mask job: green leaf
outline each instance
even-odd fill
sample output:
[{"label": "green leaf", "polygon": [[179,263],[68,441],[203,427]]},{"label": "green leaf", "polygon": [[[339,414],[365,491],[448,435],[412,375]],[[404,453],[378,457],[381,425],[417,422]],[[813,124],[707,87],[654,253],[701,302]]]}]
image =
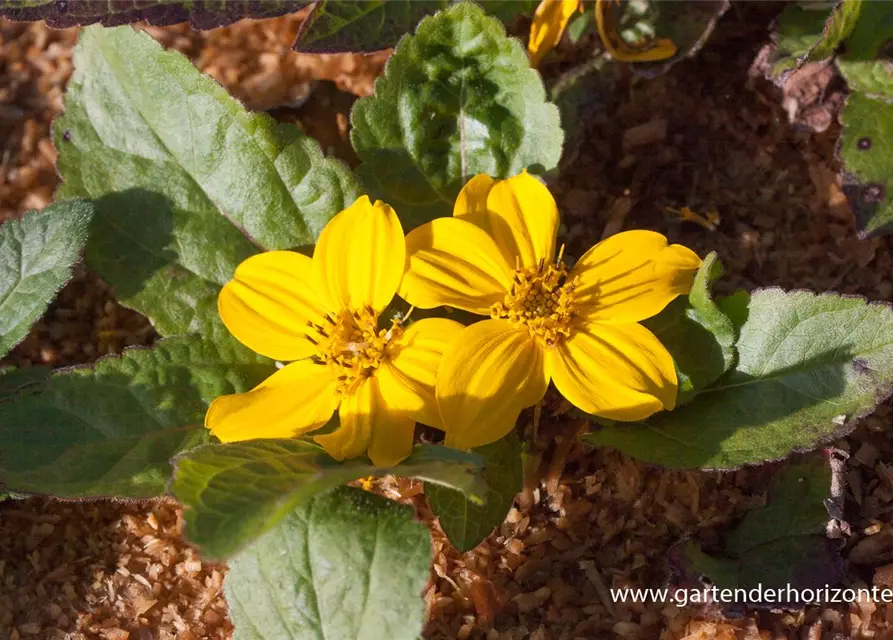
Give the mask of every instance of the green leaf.
[{"label": "green leaf", "polygon": [[863,8],[872,3],[872,0],[865,2],[861,0],[838,0],[822,31],[822,39],[810,49],[806,60],[813,61],[821,60],[832,56],[839,45],[848,38],[862,17],[861,13]]},{"label": "green leaf", "polygon": [[391,47],[406,33],[412,30],[420,19],[447,6],[449,0],[429,0],[422,2],[414,0],[370,0],[362,2],[350,2],[323,0],[314,5],[309,15],[300,27],[294,48],[299,51],[314,53],[326,53],[352,51],[369,52]]},{"label": "green leaf", "polygon": [[314,495],[358,478],[392,474],[415,477],[456,488],[475,500],[482,501],[486,487],[481,475],[483,460],[478,456],[436,446],[423,446],[397,467],[390,469],[377,468],[365,459],[353,459],[339,463],[330,458],[322,448],[308,441],[296,439],[262,439],[200,447],[177,458],[170,490],[184,505],[188,540],[201,547],[205,557],[225,558],[268,530],[299,505],[306,504]]},{"label": "green leaf", "polygon": [[[294,47],[298,51],[313,53],[370,52],[393,47],[403,35],[412,31],[421,19],[449,6],[451,0],[365,0],[361,2],[347,2],[340,0],[323,0],[315,3],[299,29]],[[507,23],[522,13],[531,13],[537,3],[530,0],[477,0],[488,13]]]},{"label": "green leaf", "polygon": [[731,321],[737,336],[747,320],[750,301],[750,293],[744,290],[739,290],[732,294],[717,298],[716,305]]},{"label": "green leaf", "polygon": [[742,557],[757,548],[784,538],[814,535],[824,535],[829,519],[829,514],[824,502],[829,498],[832,481],[832,469],[825,454],[812,455],[782,467],[769,488],[767,503],[764,507],[749,511],[738,525],[725,534],[725,548],[736,557]]},{"label": "green leaf", "polygon": [[856,219],[857,227],[863,236],[893,233],[893,200],[890,193],[893,188],[893,165],[890,160],[893,149],[893,104],[873,100],[860,93],[851,93],[840,116],[844,128],[839,145],[839,155],[844,165],[842,186]]},{"label": "green leaf", "polygon": [[817,8],[794,4],[786,7],[776,22],[773,34],[774,48],[769,57],[768,78],[782,85],[790,74],[806,62],[820,60],[830,57],[841,42],[847,38],[856,25],[863,4],[861,0],[848,0],[830,8]]},{"label": "green leaf", "polygon": [[8,368],[0,369],[0,402],[4,401],[25,389],[31,387],[36,387],[44,384],[52,371],[49,367],[41,366],[18,368]]},{"label": "green leaf", "polygon": [[415,640],[420,637],[424,616],[424,605],[421,594],[429,578],[432,553],[429,531],[414,518],[412,508],[354,488],[343,487],[318,496],[285,516],[276,527],[230,560],[224,588],[235,630],[234,640],[265,640],[289,638],[293,640],[347,639],[356,640]]},{"label": "green leaf", "polygon": [[671,4],[649,0],[632,0],[621,5],[618,27],[618,35],[626,42],[634,45],[643,43],[655,37],[671,39],[677,48],[677,52],[672,58],[655,62],[633,64],[633,68],[642,75],[650,77],[664,73],[679,61],[692,57],[703,47],[721,16],[728,10],[730,0],[679,0]]},{"label": "green leaf", "polygon": [[731,320],[714,302],[710,290],[713,282],[723,274],[723,267],[715,252],[711,252],[704,260],[696,275],[692,289],[688,297],[679,297],[659,314],[643,323],[648,328],[658,337],[673,357],[679,377],[679,393],[676,405],[684,404],[718,379],[734,365],[737,331]]},{"label": "green leaf", "polygon": [[[858,19],[847,42],[846,50],[838,59],[838,67],[852,90],[886,102],[893,102],[893,74],[890,69],[891,43],[893,39],[893,5],[887,2],[874,0],[852,3],[858,10]],[[851,4],[845,1],[844,6]]]},{"label": "green leaf", "polygon": [[426,486],[425,491],[431,509],[439,519],[440,525],[452,545],[461,552],[473,549],[481,542],[498,526],[503,523],[516,495],[523,489],[523,476],[521,443],[515,434],[511,434],[503,439],[475,450],[484,460],[484,478],[487,485],[486,504],[477,505],[468,500],[461,492],[442,486],[434,485]]},{"label": "green leaf", "polygon": [[738,562],[730,558],[712,556],[704,553],[696,542],[689,540],[684,540],[670,548],[668,553],[669,563],[672,568],[671,573],[671,586],[676,587],[675,579],[679,582],[678,586],[683,587],[692,582],[692,576],[701,586],[703,578],[707,577],[711,584],[719,585],[723,588],[736,588],[738,583],[740,567]]},{"label": "green leaf", "polygon": [[727,469],[782,458],[795,451],[812,449],[849,433],[858,421],[891,393],[893,385],[893,307],[881,304],[867,304],[863,299],[829,294],[818,295],[805,291],[785,292],[777,288],[753,291],[737,344],[738,364],[715,385],[701,393],[694,401],[674,411],[657,414],[646,423],[605,428],[584,437],[592,444],[614,447],[642,460],[667,467]]},{"label": "green leaf", "polygon": [[93,212],[92,204],[80,201],[52,204],[42,211],[30,211],[21,219],[7,222],[0,227],[0,359],[27,335],[32,325],[45,311],[59,289],[71,279],[73,265],[78,261],[87,236],[87,228]]},{"label": "green leaf", "polygon": [[216,295],[241,261],[261,249],[285,249],[312,244],[327,221],[359,196],[357,184],[341,162],[324,158],[317,144],[291,124],[278,124],[267,115],[248,112],[211,78],[203,75],[180,53],[165,50],[147,34],[128,28],[89,27],[82,32],[74,57],[75,70],[65,101],[65,112],[54,124],[59,169],[65,181],[59,192],[63,197],[84,196],[96,200],[97,211],[87,249],[87,264],[115,287],[120,301],[149,317],[163,336],[205,331],[217,319]]},{"label": "green leaf", "polygon": [[[773,480],[765,506],[749,511],[738,525],[726,533],[719,556],[706,554],[693,542],[685,543],[683,552],[684,574],[694,571],[701,576],[705,576],[719,589],[755,589],[761,585],[763,590],[780,589],[783,597],[779,599],[750,600],[750,606],[804,606],[795,593],[785,593],[788,587],[793,590],[822,589],[825,585],[837,583],[844,575],[844,564],[839,555],[839,544],[829,539],[826,533],[830,519],[826,503],[843,496],[831,496],[833,470],[825,455],[815,455],[783,467]],[[671,557],[678,555],[671,550]]]},{"label": "green leaf", "polygon": [[502,24],[471,2],[460,2],[420,23],[415,35],[403,37],[375,86],[375,95],[358,100],[353,107],[351,141],[362,162],[358,172],[369,192],[395,207],[406,229],[451,212],[456,197],[467,180],[480,172],[502,179],[519,173],[526,168],[539,172],[555,168],[561,155],[562,139],[558,109],[548,102],[539,74],[530,68],[527,55],[519,40],[508,37]]},{"label": "green leaf", "polygon": [[792,3],[783,10],[775,23],[772,35],[774,46],[769,55],[767,73],[769,79],[782,84],[790,74],[804,64],[810,52],[822,40],[824,26],[830,15],[827,8],[817,9]]},{"label": "green leaf", "polygon": [[885,2],[861,2],[862,8],[858,23],[847,43],[847,51],[839,58],[838,65],[852,92],[840,116],[843,128],[838,154],[843,163],[843,188],[855,216],[859,232],[865,236],[893,233],[893,204],[890,197],[891,182],[893,171],[889,160],[893,142],[893,74],[890,67],[891,43],[893,39],[893,5]]},{"label": "green leaf", "polygon": [[[294,46],[295,50],[316,53],[354,51],[373,51],[392,47],[400,37],[414,28],[419,19],[447,6],[451,0],[367,0],[352,2],[325,0],[314,2],[306,0],[142,0],[138,3],[121,1],[107,2],[76,0],[70,3],[57,0],[0,0],[0,16],[16,21],[44,21],[52,28],[65,28],[98,24],[109,27],[144,21],[153,26],[163,26],[188,22],[192,28],[206,30],[228,25],[243,19],[266,19],[293,13],[309,5],[314,5],[299,29]],[[537,3],[533,0],[479,0],[487,12],[507,22],[520,14],[532,12]]]},{"label": "green leaf", "polygon": [[[893,50],[893,27],[891,27],[890,39],[884,44],[889,47],[877,55],[884,56],[878,60],[854,60],[844,57],[838,58],[838,67],[847,81],[850,92],[869,98],[873,101],[888,104],[893,103],[893,71],[890,67]],[[893,12],[889,21],[893,22]]]},{"label": "green leaf", "polygon": [[105,357],[93,367],[62,370],[42,379],[22,369],[0,377],[0,387],[7,387],[11,392],[0,394],[0,484],[11,490],[74,497],[109,495],[134,498],[151,497],[162,494],[171,472],[169,459],[177,453],[210,440],[202,421],[210,402],[219,395],[247,391],[275,371],[273,364],[233,341],[220,326],[218,335],[209,335],[205,341],[196,337],[164,339],[151,349],[130,349],[118,357]]},{"label": "green leaf", "polygon": [[590,11],[585,11],[582,13],[578,14],[573,17],[567,27],[567,37],[572,44],[576,44],[581,40],[583,36],[595,30],[595,25],[594,14]]},{"label": "green leaf", "polygon": [[211,29],[230,24],[244,18],[270,18],[294,12],[308,3],[304,0],[192,0],[186,1],[168,0],[130,1],[110,0],[105,2],[76,0],[64,2],[57,0],[0,0],[0,16],[16,21],[31,21],[44,20],[51,28],[66,28],[100,23],[106,26],[113,26],[145,21],[150,25],[164,26],[188,21],[194,29]]},{"label": "green leaf", "polygon": [[518,16],[525,15],[531,16],[539,4],[539,0],[476,0],[478,4],[482,6],[486,13],[499,19],[505,23],[510,23],[515,20]]}]

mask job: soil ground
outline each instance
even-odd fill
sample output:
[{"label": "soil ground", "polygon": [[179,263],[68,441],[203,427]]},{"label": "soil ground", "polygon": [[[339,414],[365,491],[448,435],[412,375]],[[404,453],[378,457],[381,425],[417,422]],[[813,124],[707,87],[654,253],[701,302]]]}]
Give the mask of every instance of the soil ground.
[{"label": "soil ground", "polygon": [[[893,297],[893,244],[890,239],[859,239],[836,176],[836,111],[842,98],[831,69],[819,68],[785,95],[753,69],[778,5],[736,2],[699,56],[647,81],[621,70],[606,107],[591,114],[574,146],[577,151],[552,186],[562,212],[569,255],[577,255],[605,235],[630,228],[652,228],[700,252],[717,251],[728,272],[717,288],[722,292],[768,286],[842,292],[888,301]],[[436,555],[428,590],[426,637],[507,639],[598,638],[728,639],[783,638],[893,638],[893,608],[864,601],[792,612],[762,611],[723,621],[665,603],[612,604],[605,593],[609,586],[658,587],[664,580],[667,550],[681,538],[692,537],[707,545],[749,508],[764,502],[765,472],[755,468],[726,473],[667,471],[647,466],[611,450],[593,450],[571,439],[579,425],[555,402],[547,404],[537,444],[544,453],[543,483],[520,497],[504,525],[474,551],[461,555],[451,548],[430,517],[419,482],[380,479],[375,490],[413,504],[433,530]],[[181,540],[182,517],[173,501],[73,503],[33,498],[0,503],[0,640],[84,638],[120,639],[228,639],[232,632],[220,587],[226,567],[207,564]],[[350,162],[347,115],[355,95],[369,94],[387,55],[313,57],[288,51],[298,20],[295,16],[195,34],[182,27],[149,30],[166,45],[181,50],[251,108],[270,110],[276,117],[296,124]],[[0,220],[49,204],[58,181],[48,126],[60,109],[76,32],[0,22]],[[888,401],[835,446],[848,452],[846,514],[853,532],[844,549],[851,585],[893,584],[893,446],[890,439],[891,405]],[[157,338],[144,318],[116,304],[112,290],[82,267],[32,333],[2,364],[67,366],[87,363],[127,347],[151,344]],[[699,213],[717,212],[719,222],[712,230],[670,212],[686,206]],[[548,79],[570,64],[579,53],[570,49],[558,52],[542,71]]]}]

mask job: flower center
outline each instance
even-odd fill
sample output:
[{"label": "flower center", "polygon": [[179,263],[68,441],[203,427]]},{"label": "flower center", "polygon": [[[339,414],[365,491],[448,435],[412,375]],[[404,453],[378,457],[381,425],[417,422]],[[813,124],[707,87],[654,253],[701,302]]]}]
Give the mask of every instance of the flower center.
[{"label": "flower center", "polygon": [[578,278],[569,280],[567,270],[561,259],[563,254],[563,246],[555,264],[545,266],[542,260],[537,267],[516,268],[512,288],[503,301],[494,305],[491,309],[491,318],[503,318],[526,325],[532,336],[542,344],[549,348],[570,335],[571,321],[574,315],[575,306],[574,299]]},{"label": "flower center", "polygon": [[317,335],[308,337],[317,347],[317,354],[313,356],[314,361],[335,368],[338,382],[336,393],[348,395],[354,392],[360,384],[374,372],[387,357],[389,346],[403,335],[403,330],[400,319],[393,320],[390,329],[378,329],[378,317],[369,306],[360,311],[344,309],[335,314],[326,314],[322,326],[309,321],[308,325]]}]

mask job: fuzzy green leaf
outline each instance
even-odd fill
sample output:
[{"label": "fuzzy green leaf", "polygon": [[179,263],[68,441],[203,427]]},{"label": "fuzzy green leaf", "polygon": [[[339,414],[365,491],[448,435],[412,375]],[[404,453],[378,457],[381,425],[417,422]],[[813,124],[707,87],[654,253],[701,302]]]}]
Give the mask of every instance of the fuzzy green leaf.
[{"label": "fuzzy green leaf", "polygon": [[472,503],[460,492],[443,486],[433,485],[426,486],[425,492],[432,510],[439,519],[441,527],[454,547],[463,552],[473,549],[504,521],[517,495],[523,487],[523,476],[521,443],[513,433],[503,439],[475,450],[484,460],[484,478],[487,484],[486,502],[483,506]]},{"label": "fuzzy green leaf", "polygon": [[33,366],[17,369],[12,367],[0,369],[0,403],[4,402],[24,389],[42,385],[46,380],[52,371],[49,367],[41,366]]},{"label": "fuzzy green leaf", "polygon": [[81,251],[87,238],[87,228],[93,213],[92,204],[80,200],[49,205],[44,211],[27,212],[22,219],[7,222],[0,227],[0,359],[27,335],[32,325],[45,311],[59,289],[71,278],[73,265],[79,260]]},{"label": "fuzzy green leaf", "polygon": [[808,7],[796,3],[785,8],[776,22],[773,35],[775,46],[769,57],[768,78],[782,84],[790,74],[806,62],[820,60],[830,57],[841,42],[847,38],[857,24],[863,3],[859,0],[840,1],[832,9]]},{"label": "fuzzy green leaf", "polygon": [[279,524],[231,560],[224,588],[235,630],[234,640],[264,640],[289,638],[293,640],[347,639],[356,640],[415,640],[420,636],[425,609],[421,594],[429,577],[432,550],[428,530],[415,519],[412,508],[354,488],[343,487],[318,496],[283,517]]},{"label": "fuzzy green leaf", "polygon": [[166,339],[150,349],[130,349],[118,357],[106,357],[90,367],[61,370],[48,377],[23,378],[29,370],[18,370],[0,378],[0,386],[11,390],[0,395],[0,485],[16,491],[74,497],[109,495],[137,498],[161,495],[171,474],[170,457],[209,440],[202,418],[211,401],[219,395],[246,391],[276,371],[271,362],[256,355],[226,336],[221,326],[218,335],[209,335],[205,341],[194,337]]},{"label": "fuzzy green leaf", "polygon": [[476,0],[482,7],[488,15],[496,17],[505,23],[510,23],[521,15],[527,15],[531,17],[539,3],[539,0]]},{"label": "fuzzy green leaf", "polygon": [[829,498],[832,484],[832,469],[825,454],[819,453],[783,466],[769,487],[766,506],[749,511],[738,525],[724,534],[725,548],[735,557],[742,557],[757,548],[783,538],[816,535],[824,535],[830,517],[825,502]]},{"label": "fuzzy green leaf", "polygon": [[843,179],[843,188],[855,216],[858,228],[863,235],[893,233],[893,154],[893,104],[871,99],[860,93],[851,93],[839,118],[844,125],[839,148],[840,157],[844,164]]},{"label": "fuzzy green leaf", "polygon": [[241,261],[261,249],[283,249],[312,244],[326,222],[359,195],[357,184],[341,162],[324,158],[317,144],[291,124],[278,124],[266,114],[249,113],[210,77],[202,75],[182,54],[165,50],[147,34],[125,27],[110,29],[94,26],[83,30],[74,58],[75,70],[65,101],[65,113],[54,122],[55,143],[60,153],[57,165],[65,181],[59,194],[94,198],[97,208],[87,249],[87,264],[115,287],[119,300],[146,315],[162,335],[203,332],[217,320],[216,295]]},{"label": "fuzzy green leaf", "polygon": [[767,73],[769,79],[781,83],[794,71],[804,63],[810,52],[822,39],[825,22],[830,18],[827,8],[819,10],[793,3],[784,9],[776,21],[772,35],[774,47],[769,55]]},{"label": "fuzzy green leaf", "polygon": [[114,26],[143,21],[156,26],[171,25],[188,21],[194,29],[212,29],[230,24],[244,18],[270,18],[294,12],[307,4],[307,0],[107,0],[71,0],[64,2],[57,0],[0,0],[0,16],[16,21],[31,21],[44,20],[51,28],[66,28],[99,23],[106,26]]},{"label": "fuzzy green leaf", "polygon": [[[300,28],[294,46],[295,50],[313,53],[370,52],[393,47],[402,36],[412,31],[421,19],[449,6],[451,0],[366,0],[359,2],[347,2],[340,0],[322,0],[315,4]],[[530,13],[537,4],[529,0],[477,0],[487,12],[506,22],[523,13]]]},{"label": "fuzzy green leaf", "polygon": [[840,157],[843,162],[843,188],[856,218],[857,226],[863,235],[893,233],[893,202],[890,194],[893,169],[889,159],[893,144],[890,137],[893,133],[893,73],[890,66],[891,44],[893,37],[893,5],[886,2],[862,2],[860,18],[847,44],[847,50],[837,62],[852,91],[840,116],[843,127],[839,150]]},{"label": "fuzzy green leaf", "polygon": [[449,0],[429,0],[422,2],[414,0],[370,0],[362,2],[346,2],[335,0],[324,0],[315,5],[307,19],[301,25],[295,45],[295,49],[306,52],[321,53],[352,51],[369,52],[391,47],[406,33],[411,31],[420,19],[447,6]]},{"label": "fuzzy green leaf", "polygon": [[[701,576],[706,576],[718,589],[755,589],[761,584],[764,590],[779,589],[783,592],[780,599],[749,602],[753,606],[803,606],[796,593],[785,593],[787,586],[794,590],[823,588],[827,584],[834,584],[843,577],[843,562],[838,553],[839,544],[827,538],[826,532],[830,518],[826,504],[831,499],[832,469],[825,455],[815,455],[786,466],[776,475],[770,487],[766,505],[748,512],[740,523],[725,534],[720,555],[703,553],[695,543],[688,542],[683,551],[683,562],[689,565],[684,572],[689,573],[693,570]],[[671,558],[677,555],[671,550]]]},{"label": "fuzzy green leaf", "polygon": [[852,5],[860,9],[855,27],[847,41],[846,51],[839,57],[838,67],[846,79],[851,91],[865,94],[871,97],[888,102],[893,102],[893,73],[890,68],[891,44],[893,37],[893,5],[887,1],[867,0],[862,2],[844,2],[843,6]]},{"label": "fuzzy green leaf", "polygon": [[[225,26],[243,19],[266,19],[293,13],[311,4],[316,5],[301,26],[294,46],[295,50],[313,52],[372,51],[393,46],[401,36],[412,30],[420,18],[447,6],[450,0],[364,0],[360,2],[325,0],[315,3],[307,0],[73,0],[66,2],[56,0],[0,0],[0,16],[16,21],[44,21],[54,29],[97,24],[110,27],[144,21],[153,26],[163,26],[188,22],[192,28],[204,30]],[[507,22],[522,13],[530,13],[537,4],[532,0],[479,0],[488,12]]]},{"label": "fuzzy green leaf", "polygon": [[890,395],[893,384],[893,309],[885,304],[868,304],[862,299],[829,294],[817,295],[806,291],[786,292],[776,288],[754,291],[747,306],[747,316],[740,329],[737,365],[716,384],[702,392],[696,400],[674,411],[657,414],[645,424],[629,424],[602,429],[584,437],[593,444],[614,447],[645,461],[672,468],[713,468],[726,469],[782,458],[794,451],[812,449],[851,432],[859,418],[871,412],[878,403]]},{"label": "fuzzy green leaf", "polygon": [[713,251],[704,260],[697,274],[689,296],[678,298],[659,314],[643,323],[658,337],[673,357],[679,377],[679,392],[677,404],[681,405],[691,400],[696,394],[716,381],[734,365],[737,330],[731,320],[714,302],[710,290],[712,283],[722,275],[723,266]]},{"label": "fuzzy green leaf", "polygon": [[483,460],[478,456],[435,446],[422,447],[397,467],[390,469],[377,468],[365,459],[353,459],[339,463],[330,458],[321,447],[301,439],[261,439],[201,447],[177,458],[170,490],[184,505],[188,540],[201,547],[207,557],[226,558],[274,526],[287,514],[319,493],[358,478],[391,474],[415,477],[456,488],[478,502],[482,501],[486,486],[481,475]]},{"label": "fuzzy green leaf", "polygon": [[450,214],[457,194],[468,179],[481,172],[504,179],[526,168],[539,172],[555,168],[560,157],[563,137],[557,107],[547,102],[545,91],[538,73],[530,68],[526,53],[520,42],[507,36],[502,24],[471,2],[460,2],[420,23],[416,33],[401,40],[386,67],[384,76],[376,80],[375,95],[358,100],[353,109],[351,140],[362,162],[358,173],[370,193],[394,206],[407,229],[437,217]]},{"label": "fuzzy green leaf", "polygon": [[811,61],[821,60],[830,57],[844,40],[848,39],[861,19],[863,8],[873,3],[871,0],[867,2],[860,0],[837,0],[836,4],[822,30],[822,38],[809,50],[806,60]]}]

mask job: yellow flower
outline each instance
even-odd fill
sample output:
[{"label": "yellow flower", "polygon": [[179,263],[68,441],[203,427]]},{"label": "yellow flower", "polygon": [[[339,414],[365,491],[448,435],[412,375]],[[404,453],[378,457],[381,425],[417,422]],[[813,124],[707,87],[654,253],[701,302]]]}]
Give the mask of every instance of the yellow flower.
[{"label": "yellow flower", "polygon": [[[677,51],[675,44],[667,38],[656,38],[641,45],[635,45],[625,42],[617,33],[616,17],[614,11],[620,0],[596,0],[595,11],[597,31],[605,49],[615,60],[629,62],[645,62],[663,60],[674,56]],[[542,0],[536,10],[531,27],[528,45],[528,50],[532,66],[536,67],[545,55],[558,44],[571,18],[576,11],[583,11],[583,4],[581,0]]]},{"label": "yellow flower", "polygon": [[464,327],[447,319],[425,319],[405,327],[395,319],[387,329],[379,328],[379,315],[392,300],[404,276],[406,247],[401,223],[390,206],[363,196],[327,223],[311,258],[291,251],[273,251],[252,256],[238,266],[233,280],[223,286],[217,307],[224,324],[238,340],[256,352],[276,360],[292,361],[251,391],[217,398],[206,413],[205,425],[223,442],[260,438],[284,438],[302,435],[326,424],[337,408],[341,426],[332,433],[314,437],[335,459],[353,458],[367,452],[374,464],[385,467],[394,465],[411,453],[415,422],[441,427],[434,394],[434,379],[444,348]]},{"label": "yellow flower", "polygon": [[571,270],[554,253],[559,217],[554,199],[542,183],[526,173],[499,182],[479,174],[459,194],[452,218],[440,218],[413,231],[407,236],[408,269],[400,288],[401,297],[424,309],[445,305],[492,317],[464,328],[443,358],[437,374],[436,395],[448,446],[465,449],[490,443],[506,435],[513,427],[521,410],[541,400],[551,379],[565,398],[585,412],[617,420],[635,421],[676,405],[677,378],[671,356],[653,334],[637,323],[660,312],[676,295],[688,293],[701,259],[682,245],[669,245],[660,233],[642,230],[623,232],[600,242],[585,253]]},{"label": "yellow flower", "polygon": [[637,45],[627,42],[620,37],[616,20],[615,8],[620,4],[620,0],[596,0],[595,10],[597,30],[604,48],[615,60],[629,62],[650,62],[663,60],[673,57],[677,52],[677,46],[668,38],[655,38]]},{"label": "yellow flower", "polygon": [[583,7],[581,0],[542,0],[536,10],[531,27],[528,45],[528,50],[532,66],[537,67],[543,56],[556,46],[560,40],[570,19],[576,11],[582,11]]}]

